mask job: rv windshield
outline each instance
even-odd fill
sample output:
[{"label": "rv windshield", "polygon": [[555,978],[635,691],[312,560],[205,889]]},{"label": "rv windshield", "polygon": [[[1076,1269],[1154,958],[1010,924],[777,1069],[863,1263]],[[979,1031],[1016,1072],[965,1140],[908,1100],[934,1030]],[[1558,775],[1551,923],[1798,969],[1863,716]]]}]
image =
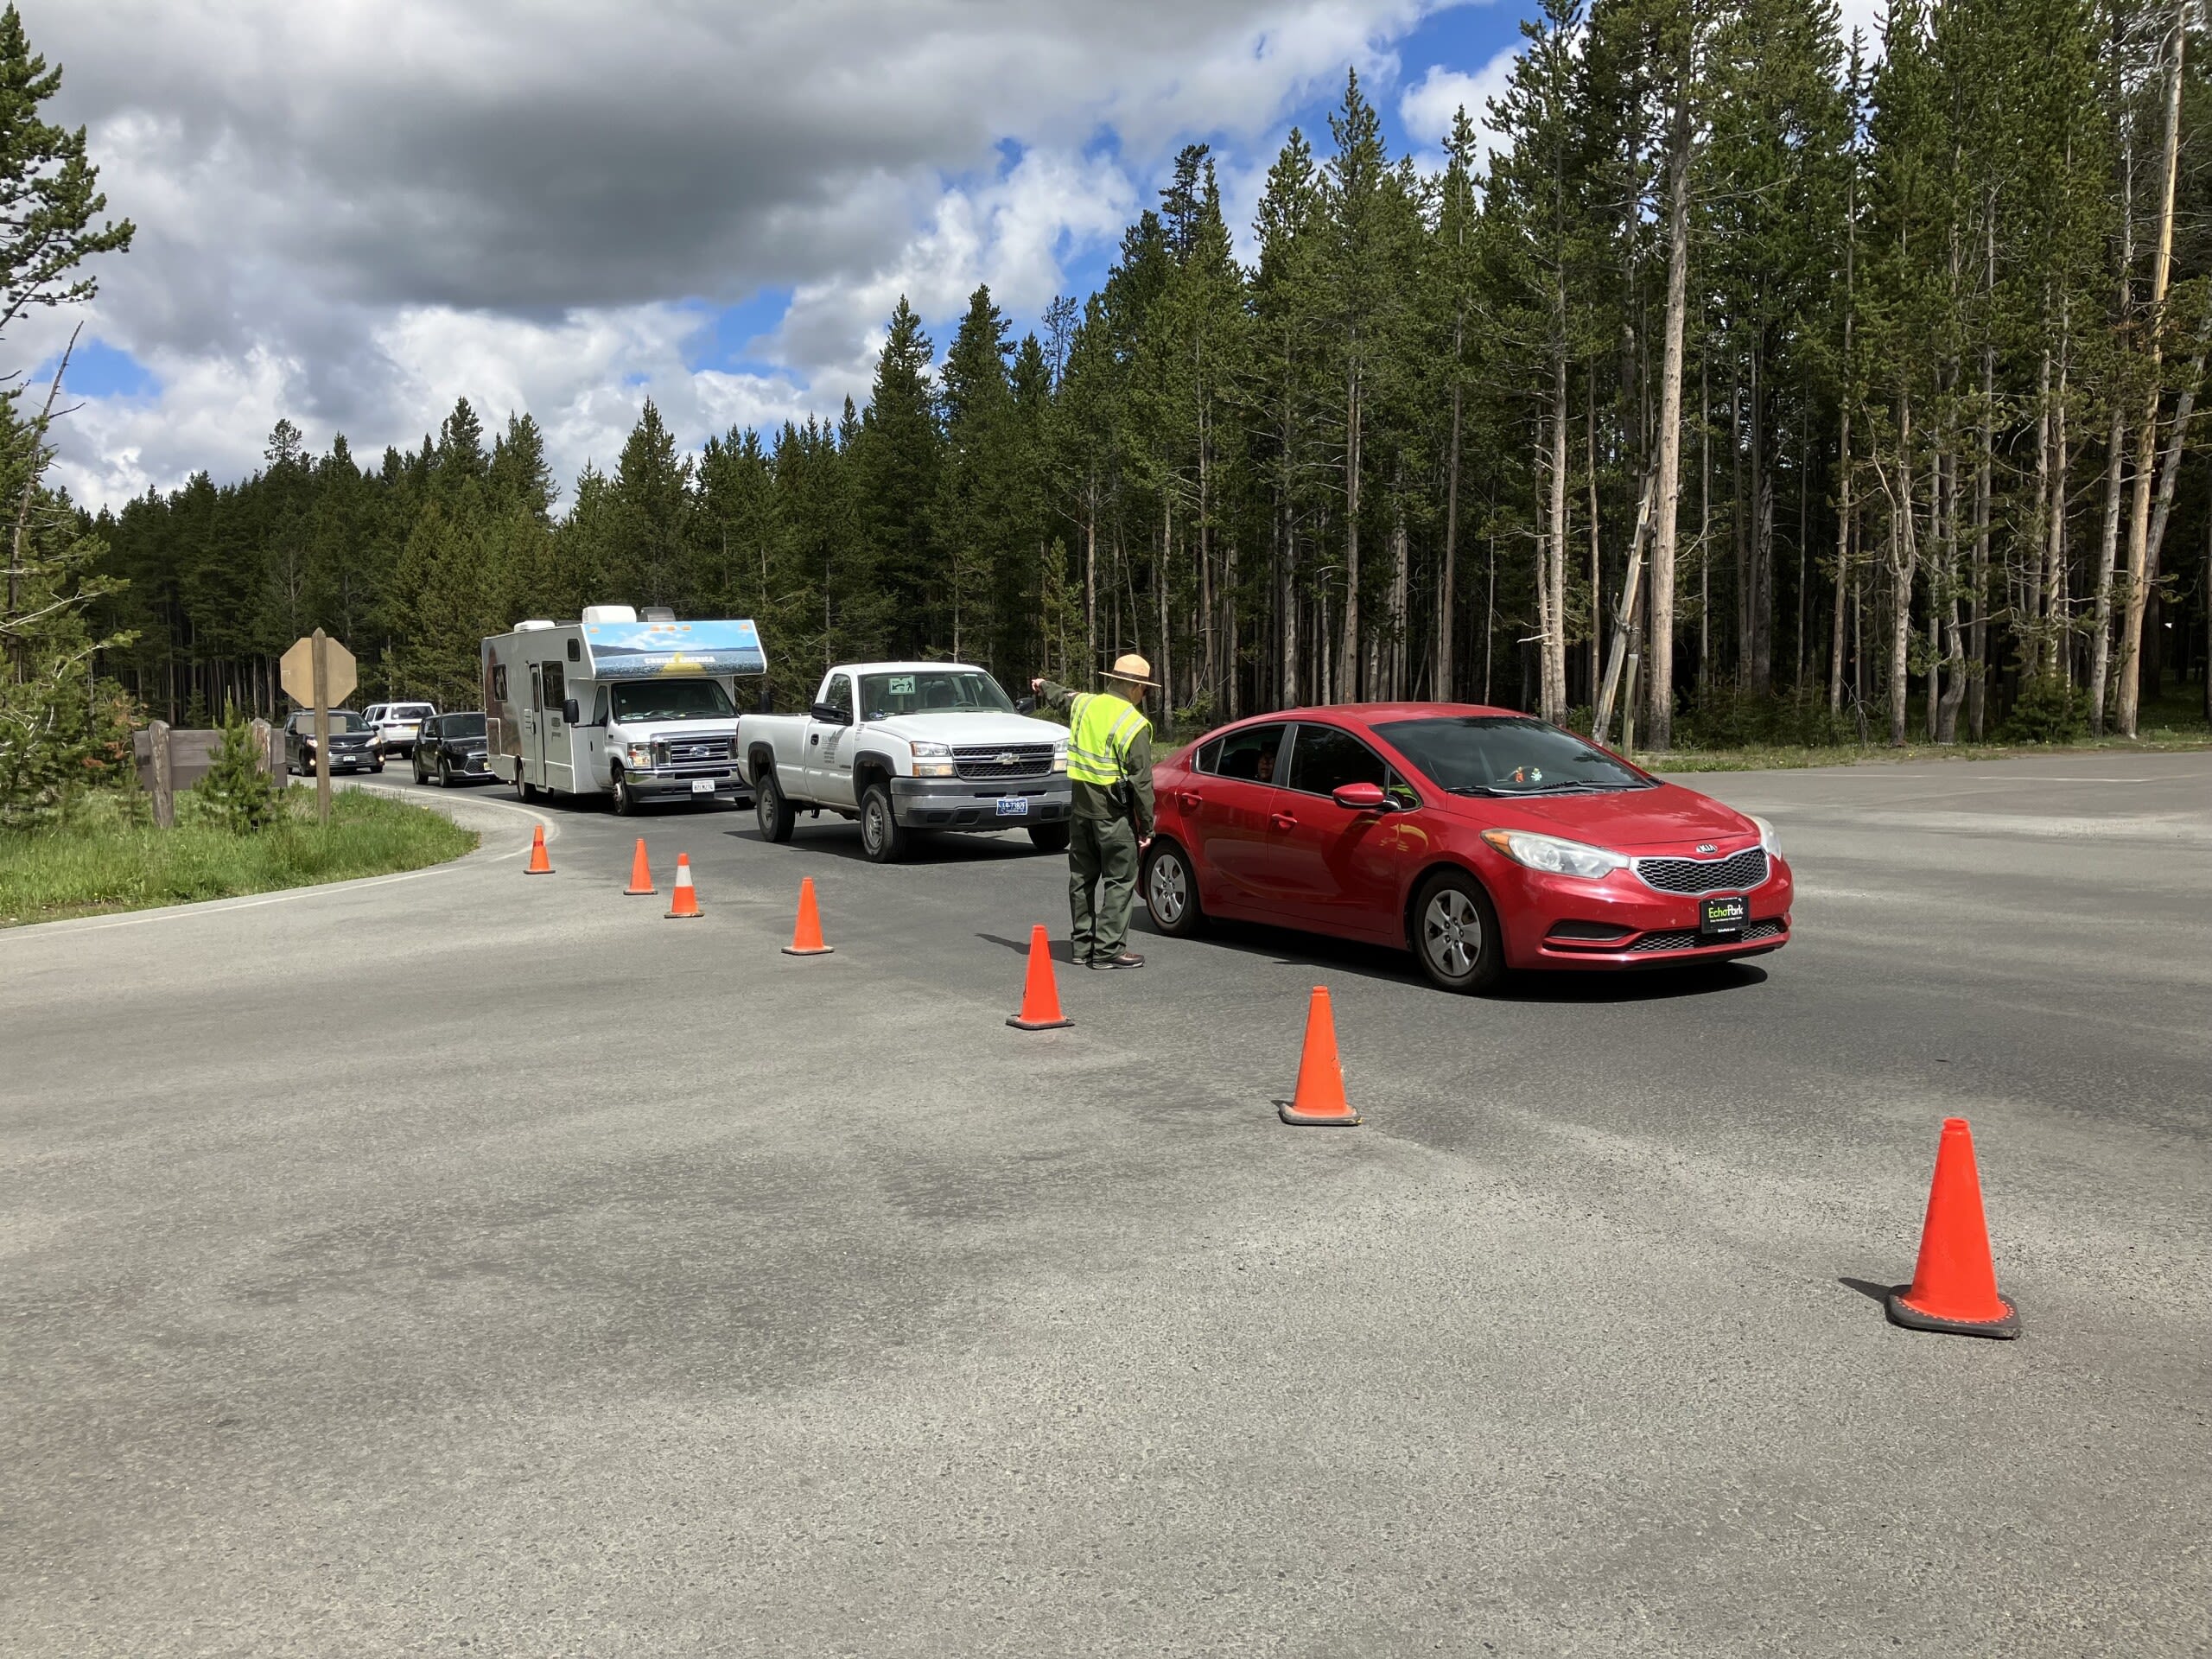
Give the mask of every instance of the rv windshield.
[{"label": "rv windshield", "polygon": [[658,721],[697,719],[734,719],[735,710],[721,682],[709,678],[652,679],[616,683],[612,688],[613,715],[617,721]]},{"label": "rv windshield", "polygon": [[978,671],[916,671],[860,676],[862,720],[875,721],[917,713],[1014,712],[1013,705],[992,676]]}]

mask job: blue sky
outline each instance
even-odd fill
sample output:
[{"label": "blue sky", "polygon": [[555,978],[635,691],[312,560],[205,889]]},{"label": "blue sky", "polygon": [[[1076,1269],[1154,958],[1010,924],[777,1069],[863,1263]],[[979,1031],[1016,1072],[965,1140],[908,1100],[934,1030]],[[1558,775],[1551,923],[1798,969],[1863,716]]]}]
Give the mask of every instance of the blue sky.
[{"label": "blue sky", "polygon": [[[35,46],[65,67],[60,117],[86,123],[111,207],[139,225],[133,251],[105,262],[68,384],[75,410],[59,434],[59,475],[80,499],[109,504],[208,468],[220,480],[253,470],[274,422],[290,418],[319,449],[342,429],[359,454],[415,442],[464,394],[494,423],[520,408],[537,416],[564,480],[588,459],[607,465],[648,395],[688,445],[732,425],[772,426],[862,396],[891,305],[908,294],[941,348],[979,280],[1027,330],[1055,292],[1090,293],[1185,142],[1212,145],[1235,231],[1243,233],[1267,168],[1293,124],[1322,149],[1347,67],[1357,63],[1395,153],[1432,153],[1458,98],[1477,114],[1519,31],[1514,6],[1421,0],[819,0],[798,11],[636,0],[603,16],[519,0],[394,0],[371,10],[230,0],[219,14],[86,0],[28,16]],[[71,317],[20,323],[5,345],[49,376]]]}]

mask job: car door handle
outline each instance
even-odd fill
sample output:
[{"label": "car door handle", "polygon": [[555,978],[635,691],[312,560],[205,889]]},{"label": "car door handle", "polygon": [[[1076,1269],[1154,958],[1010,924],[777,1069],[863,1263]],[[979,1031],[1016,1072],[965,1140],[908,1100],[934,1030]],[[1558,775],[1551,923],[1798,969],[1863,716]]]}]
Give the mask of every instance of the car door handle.
[{"label": "car door handle", "polygon": [[1298,821],[1294,814],[1279,811],[1270,815],[1269,822],[1274,828],[1287,830],[1296,827]]},{"label": "car door handle", "polygon": [[1182,810],[1188,812],[1198,810],[1203,803],[1202,797],[1193,792],[1179,792],[1177,798],[1177,804]]}]

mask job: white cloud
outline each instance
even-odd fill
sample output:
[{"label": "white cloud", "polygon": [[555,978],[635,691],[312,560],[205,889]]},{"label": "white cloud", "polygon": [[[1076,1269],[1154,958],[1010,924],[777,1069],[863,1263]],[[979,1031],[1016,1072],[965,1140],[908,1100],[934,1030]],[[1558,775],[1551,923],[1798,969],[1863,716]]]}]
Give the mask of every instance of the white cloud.
[{"label": "white cloud", "polygon": [[[899,291],[942,318],[981,280],[1013,308],[1033,309],[1062,284],[1067,259],[1115,237],[1174,147],[1196,138],[1241,145],[1278,132],[1291,111],[1355,65],[1380,89],[1394,83],[1394,41],[1441,0],[810,0],[801,5],[518,0],[81,0],[31,17],[34,46],[67,71],[58,116],[86,124],[111,209],[138,222],[135,251],[105,263],[88,330],[148,365],[160,385],[152,397],[96,399],[61,436],[73,478],[92,499],[252,462],[279,413],[320,441],[343,429],[362,450],[417,439],[463,391],[496,418],[512,397],[548,425],[556,466],[572,469],[650,389],[688,442],[733,419],[776,419],[865,387],[867,358]],[[708,314],[788,287],[792,311],[760,347],[785,375],[685,370],[683,347]]]},{"label": "white cloud", "polygon": [[1478,156],[1491,149],[1503,149],[1503,143],[1489,117],[1489,101],[1504,94],[1520,53],[1517,46],[1499,52],[1473,74],[1432,64],[1420,80],[1408,86],[1400,99],[1400,114],[1418,149],[1421,164],[1433,170],[1442,166],[1443,144],[1452,130],[1456,112],[1464,107],[1478,131]]}]

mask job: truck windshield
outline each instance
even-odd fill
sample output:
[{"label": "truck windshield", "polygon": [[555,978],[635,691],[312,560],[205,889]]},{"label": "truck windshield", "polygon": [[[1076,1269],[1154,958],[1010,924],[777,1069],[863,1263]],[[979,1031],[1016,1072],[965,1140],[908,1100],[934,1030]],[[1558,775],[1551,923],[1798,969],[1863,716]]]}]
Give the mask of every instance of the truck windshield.
[{"label": "truck windshield", "polygon": [[917,713],[1014,712],[1009,698],[989,674],[976,670],[918,670],[860,676],[861,719],[873,721]]},{"label": "truck windshield", "polygon": [[735,710],[720,681],[705,678],[656,679],[616,683],[612,689],[613,715],[617,721],[650,721],[734,718]]}]

